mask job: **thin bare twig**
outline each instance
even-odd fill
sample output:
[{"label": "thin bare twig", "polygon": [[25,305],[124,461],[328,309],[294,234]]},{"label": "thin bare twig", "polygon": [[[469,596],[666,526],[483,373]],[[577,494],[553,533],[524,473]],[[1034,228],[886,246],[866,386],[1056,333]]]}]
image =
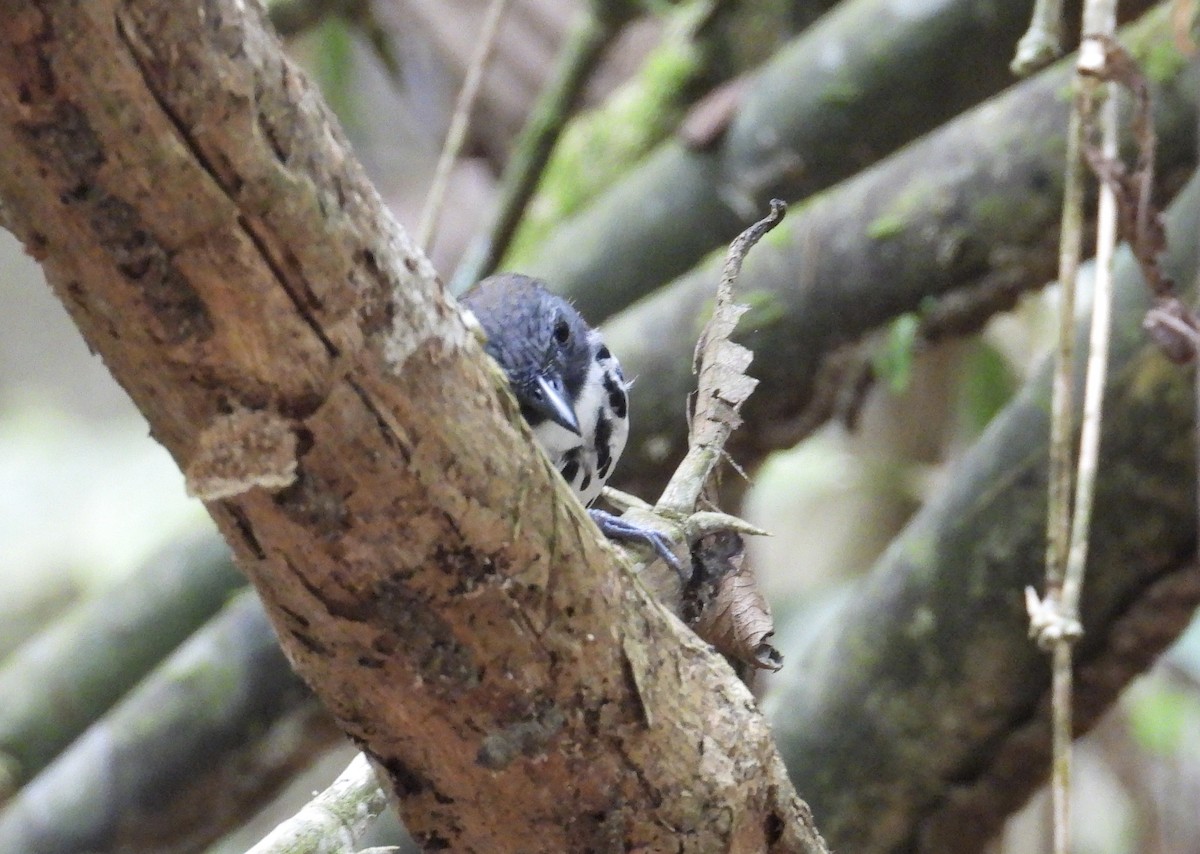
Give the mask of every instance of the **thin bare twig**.
[{"label": "thin bare twig", "polygon": [[493,52],[500,22],[510,0],[490,0],[477,45],[456,102],[446,138],[435,169],[434,178],[424,204],[417,231],[417,242],[428,255],[436,231],[452,169],[461,151],[469,125],[472,109],[482,83],[483,73]]},{"label": "thin bare twig", "polygon": [[[1063,626],[1054,643],[1052,696],[1054,761],[1055,854],[1066,854],[1070,848],[1070,797],[1073,687],[1072,646],[1082,634],[1079,607],[1087,555],[1096,481],[1104,390],[1107,374],[1112,302],[1113,276],[1112,264],[1117,232],[1115,195],[1110,187],[1103,185],[1100,190],[1092,312],[1079,453],[1070,541],[1059,606],[1059,618]],[[1103,114],[1104,149],[1112,157],[1116,151],[1116,116],[1115,85],[1107,84],[1108,95]]]},{"label": "thin bare twig", "polygon": [[[1109,184],[1100,187],[1091,324],[1073,518],[1068,556],[1062,591],[1062,613],[1065,619],[1077,621],[1094,498],[1104,391],[1107,370],[1113,295],[1113,260],[1117,239],[1117,209],[1115,193]],[[1103,151],[1107,157],[1115,157],[1117,152],[1116,85],[1108,82],[1104,87],[1106,94],[1102,113]]]},{"label": "thin bare twig", "polygon": [[[1063,289],[1054,390],[1047,539],[1046,594],[1040,601],[1032,589],[1026,592],[1032,632],[1042,647],[1052,652],[1052,793],[1054,820],[1054,852],[1064,854],[1070,850],[1070,807],[1072,719],[1072,648],[1082,633],[1078,607],[1086,561],[1097,468],[1104,383],[1106,379],[1112,296],[1112,262],[1117,233],[1117,203],[1112,185],[1104,182],[1100,195],[1094,293],[1082,427],[1073,513],[1069,502],[1071,491],[1070,445],[1073,434],[1072,415],[1074,293],[1082,236],[1084,137],[1092,122],[1101,88],[1098,80],[1106,74],[1108,49],[1115,26],[1115,0],[1088,0],[1084,8],[1083,39],[1077,63],[1076,90],[1070,121],[1067,182],[1060,249],[1060,281]],[[1103,114],[1103,144],[1106,156],[1116,157],[1116,93],[1110,84]]]},{"label": "thin bare twig", "polygon": [[403,84],[403,68],[389,34],[376,15],[371,0],[354,0],[349,19],[365,37],[373,52],[392,81],[398,86]]},{"label": "thin bare twig", "polygon": [[1074,399],[1073,388],[1074,362],[1074,320],[1077,280],[1081,261],[1085,170],[1083,155],[1083,137],[1082,96],[1077,93],[1068,126],[1066,176],[1059,253],[1059,322],[1055,370],[1052,391],[1052,416],[1049,470],[1046,572],[1047,594],[1058,595],[1064,578],[1070,533],[1070,497],[1073,486],[1073,464]]},{"label": "thin bare twig", "polygon": [[1083,136],[1082,94],[1077,91],[1068,126],[1066,180],[1060,242],[1059,276],[1060,292],[1058,347],[1053,383],[1047,519],[1046,596],[1040,601],[1032,588],[1025,590],[1032,632],[1042,647],[1052,652],[1052,729],[1053,735],[1052,792],[1056,854],[1065,854],[1069,843],[1069,799],[1071,768],[1071,645],[1057,643],[1059,635],[1075,631],[1076,626],[1064,626],[1059,608],[1070,540],[1070,499],[1073,483],[1072,467],[1074,346],[1074,306],[1082,243],[1084,171],[1082,148]]},{"label": "thin bare twig", "polygon": [[1084,129],[1082,92],[1077,91],[1070,119],[1068,147],[1068,193],[1064,197],[1063,234],[1060,245],[1060,326],[1054,383],[1047,534],[1046,595],[1040,614],[1030,609],[1031,627],[1040,644],[1052,654],[1052,785],[1054,854],[1065,854],[1069,849],[1070,811],[1072,707],[1072,640],[1081,632],[1077,621],[1065,621],[1061,606],[1062,589],[1070,547],[1071,499],[1074,484],[1073,459],[1074,415],[1074,311],[1082,242],[1084,181],[1082,145]]},{"label": "thin bare twig", "polygon": [[332,3],[327,0],[280,0],[269,5],[270,20],[277,32],[284,38],[296,36],[314,27],[329,15],[341,13],[344,4],[341,0]]},{"label": "thin bare twig", "polygon": [[490,232],[472,246],[454,274],[451,286],[452,293],[462,293],[477,281],[495,271],[506,251],[564,127],[576,107],[584,87],[607,47],[633,14],[632,3],[593,0],[562,50],[553,78],[541,94],[522,132],[510,161],[504,172],[496,216]]},{"label": "thin bare twig", "polygon": [[391,79],[399,84],[402,80],[402,67],[386,31],[376,17],[370,0],[280,0],[269,5],[270,20],[280,35],[286,38],[297,36],[315,27],[328,17],[338,17],[362,32],[377,57]]}]

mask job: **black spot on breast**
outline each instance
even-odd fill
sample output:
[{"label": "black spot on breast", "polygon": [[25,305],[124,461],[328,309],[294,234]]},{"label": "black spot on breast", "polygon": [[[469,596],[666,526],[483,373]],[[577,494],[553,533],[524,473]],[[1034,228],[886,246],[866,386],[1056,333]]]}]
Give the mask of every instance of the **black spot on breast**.
[{"label": "black spot on breast", "polygon": [[591,473],[585,473],[579,487],[580,490],[583,491],[587,490],[591,483]]},{"label": "black spot on breast", "polygon": [[611,358],[611,352],[604,344],[597,350],[596,357],[596,362],[602,362]]},{"label": "black spot on breast", "polygon": [[608,477],[610,467],[612,461],[610,456],[597,468],[597,476],[603,480]]},{"label": "black spot on breast", "polygon": [[624,419],[627,415],[627,396],[616,376],[611,373],[606,373],[604,379],[604,387],[608,397],[609,407],[617,418]]},{"label": "black spot on breast", "polygon": [[594,437],[595,449],[597,456],[597,469],[605,469],[611,465],[611,445],[612,423],[602,407],[598,410]]},{"label": "black spot on breast", "polygon": [[580,466],[579,458],[573,457],[569,457],[560,470],[563,477],[568,483],[573,483],[575,478],[578,474]]},{"label": "black spot on breast", "polygon": [[625,418],[627,414],[627,399],[624,391],[610,392],[609,399],[609,404],[617,418]]}]

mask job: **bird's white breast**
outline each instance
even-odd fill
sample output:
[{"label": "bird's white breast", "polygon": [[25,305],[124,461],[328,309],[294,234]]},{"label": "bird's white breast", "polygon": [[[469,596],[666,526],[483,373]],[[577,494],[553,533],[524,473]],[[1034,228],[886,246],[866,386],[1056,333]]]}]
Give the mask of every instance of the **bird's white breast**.
[{"label": "bird's white breast", "polygon": [[[627,387],[617,359],[610,354],[602,358],[606,351],[599,333],[594,330],[589,333],[589,348],[592,355],[586,377],[574,405],[581,433],[581,437],[552,422],[543,422],[534,429],[535,436],[584,504],[588,505],[598,497],[626,445],[629,427],[626,391]],[[624,412],[614,409],[612,397],[614,388],[619,392],[619,403]],[[607,455],[597,444],[597,439],[604,439],[607,432]]]}]

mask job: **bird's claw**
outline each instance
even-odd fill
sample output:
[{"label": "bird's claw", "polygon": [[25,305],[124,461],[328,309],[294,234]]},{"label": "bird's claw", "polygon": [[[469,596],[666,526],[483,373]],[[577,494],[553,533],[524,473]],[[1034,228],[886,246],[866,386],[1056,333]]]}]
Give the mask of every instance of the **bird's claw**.
[{"label": "bird's claw", "polygon": [[589,508],[589,514],[605,536],[615,540],[637,541],[650,546],[680,577],[684,583],[690,580],[691,574],[690,567],[685,567],[673,551],[669,540],[661,533],[648,527],[636,524],[602,510]]}]

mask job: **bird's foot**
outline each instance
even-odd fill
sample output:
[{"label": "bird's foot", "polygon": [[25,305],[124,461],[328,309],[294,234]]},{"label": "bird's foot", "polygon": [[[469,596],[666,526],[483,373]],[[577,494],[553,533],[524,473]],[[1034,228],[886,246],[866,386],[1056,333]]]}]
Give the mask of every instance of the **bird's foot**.
[{"label": "bird's foot", "polygon": [[691,577],[690,567],[685,567],[673,551],[670,541],[661,533],[651,528],[633,523],[605,511],[597,509],[589,509],[588,512],[603,534],[610,539],[641,542],[651,547],[680,577],[685,584]]}]

